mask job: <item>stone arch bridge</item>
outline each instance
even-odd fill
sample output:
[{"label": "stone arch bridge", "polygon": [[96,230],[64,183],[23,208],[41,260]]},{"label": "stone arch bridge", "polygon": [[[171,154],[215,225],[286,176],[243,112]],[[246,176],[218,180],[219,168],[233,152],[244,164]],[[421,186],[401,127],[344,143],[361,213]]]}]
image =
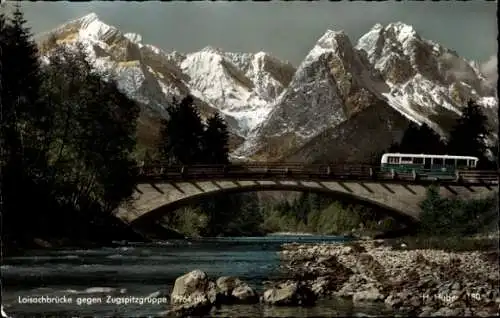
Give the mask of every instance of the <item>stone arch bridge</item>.
[{"label": "stone arch bridge", "polygon": [[434,184],[439,187],[440,194],[444,197],[467,199],[476,199],[488,197],[498,192],[498,171],[460,171],[448,176],[433,176],[430,172],[424,173],[395,174],[394,172],[383,172],[374,167],[363,165],[345,165],[339,166],[317,165],[254,163],[253,164],[231,165],[157,166],[143,167],[135,192],[131,200],[123,205],[116,211],[116,215],[129,224],[138,224],[143,221],[156,219],[172,210],[201,199],[223,193],[229,195],[233,193],[255,191],[306,191],[330,194],[337,197],[374,205],[384,208],[395,217],[407,222],[418,222],[420,211],[419,203],[425,199],[428,186]]}]

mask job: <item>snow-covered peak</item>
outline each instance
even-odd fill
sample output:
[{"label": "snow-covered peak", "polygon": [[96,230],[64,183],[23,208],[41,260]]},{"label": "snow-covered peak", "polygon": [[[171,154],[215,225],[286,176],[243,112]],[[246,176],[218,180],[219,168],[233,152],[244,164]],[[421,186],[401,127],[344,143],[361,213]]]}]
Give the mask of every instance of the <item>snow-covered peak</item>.
[{"label": "snow-covered peak", "polygon": [[323,36],[317,41],[315,46],[309,55],[314,55],[315,51],[317,53],[327,50],[339,51],[347,49],[349,50],[353,47],[347,35],[343,30],[337,31],[327,30]]},{"label": "snow-covered peak", "polygon": [[316,45],[320,45],[323,43],[329,43],[328,41],[343,39],[348,38],[344,30],[341,30],[337,31],[328,29],[318,40]]},{"label": "snow-covered peak", "polygon": [[385,32],[393,32],[398,42],[402,43],[406,43],[406,42],[414,39],[419,37],[415,29],[410,25],[408,25],[402,22],[395,22],[387,25],[385,29]]},{"label": "snow-covered peak", "polygon": [[205,52],[215,54],[222,55],[224,52],[219,48],[218,48],[211,46],[207,46],[198,52]]},{"label": "snow-covered peak", "polygon": [[254,58],[258,60],[262,60],[266,58],[269,55],[266,52],[261,51],[257,52],[254,56]]},{"label": "snow-covered peak", "polygon": [[[236,133],[243,136],[263,121],[272,107],[276,98],[285,90],[295,70],[289,63],[281,61],[264,52],[252,53],[233,53],[225,52],[219,48],[208,46],[197,52],[187,54],[176,52],[167,52],[150,44],[142,43],[142,36],[135,33],[123,33],[117,28],[104,23],[97,14],[91,13],[69,22],[48,33],[56,37],[56,43],[71,45],[76,42],[82,43],[89,54],[89,58],[96,68],[101,70],[105,73],[116,74],[120,86],[128,95],[162,113],[165,100],[170,100],[173,95],[180,98],[184,95],[191,94],[201,101],[207,109],[217,109],[229,118]],[[44,52],[50,52],[49,45]]]},{"label": "snow-covered peak", "polygon": [[140,34],[132,33],[127,33],[123,35],[132,42],[137,44],[141,44],[142,42],[142,36]]},{"label": "snow-covered peak", "polygon": [[291,148],[300,146],[326,129],[334,127],[347,120],[354,114],[371,105],[375,97],[370,66],[365,64],[354,49],[348,37],[344,31],[337,31],[327,30],[319,39],[300,65],[286,91],[279,97],[276,105],[265,122],[259,127],[256,137],[243,144],[235,153],[240,154],[255,151],[254,145],[261,143],[265,140],[287,140],[280,144],[276,144],[280,151],[287,151]]},{"label": "snow-covered peak", "polygon": [[98,21],[99,19],[98,15],[96,13],[92,12],[88,14],[73,21],[78,21],[83,25],[88,24],[94,21]]},{"label": "snow-covered peak", "polygon": [[438,117],[441,113],[460,115],[462,107],[466,105],[469,99],[475,99],[488,108],[492,107],[493,102],[489,95],[491,90],[486,84],[486,80],[479,72],[478,65],[461,57],[454,51],[429,40],[421,38],[413,27],[401,22],[395,22],[384,26],[377,24],[357,41],[356,49],[364,51],[370,62],[382,76],[391,90],[384,94],[391,105],[409,118],[420,123],[424,122],[437,129],[439,123],[430,122],[429,116]]},{"label": "snow-covered peak", "polygon": [[[375,25],[357,41],[356,49],[365,51],[370,62],[373,63],[383,55],[391,55],[391,52],[395,51],[408,55],[413,49],[415,43],[421,40],[415,29],[411,26],[401,22],[395,22],[389,24],[385,27],[379,23]],[[435,49],[440,49],[437,45]]]},{"label": "snow-covered peak", "polygon": [[86,38],[94,40],[101,40],[106,42],[109,39],[119,34],[120,33],[118,29],[114,27],[108,25],[103,22],[99,19],[98,15],[94,13],[91,13],[77,20],[80,22],[79,35],[82,38]]},{"label": "snow-covered peak", "polygon": [[308,53],[306,57],[299,67],[299,72],[305,68],[307,68],[309,64],[313,63],[317,63],[318,59],[326,55],[333,54],[337,55],[342,59],[345,57],[350,58],[345,55],[351,55],[352,51],[352,45],[348,37],[344,31],[337,31],[327,30],[318,40],[312,50]]}]

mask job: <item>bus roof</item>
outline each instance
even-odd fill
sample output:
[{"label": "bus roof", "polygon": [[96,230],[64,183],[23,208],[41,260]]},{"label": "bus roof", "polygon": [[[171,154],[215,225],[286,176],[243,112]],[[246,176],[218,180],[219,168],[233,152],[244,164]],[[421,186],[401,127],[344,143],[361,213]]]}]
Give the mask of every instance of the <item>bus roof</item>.
[{"label": "bus roof", "polygon": [[425,154],[420,154],[400,153],[386,153],[381,157],[383,158],[390,157],[388,156],[405,157],[426,158],[430,158],[457,159],[476,160],[480,160],[476,157],[472,156],[465,156],[449,155],[445,155]]}]

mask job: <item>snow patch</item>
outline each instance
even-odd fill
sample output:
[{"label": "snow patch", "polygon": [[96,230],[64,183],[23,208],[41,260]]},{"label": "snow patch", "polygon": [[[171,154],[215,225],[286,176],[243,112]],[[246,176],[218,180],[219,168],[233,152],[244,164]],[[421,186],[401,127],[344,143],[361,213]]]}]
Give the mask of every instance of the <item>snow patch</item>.
[{"label": "snow patch", "polygon": [[141,44],[142,42],[142,36],[140,34],[132,33],[127,33],[123,35],[132,42],[136,44]]}]

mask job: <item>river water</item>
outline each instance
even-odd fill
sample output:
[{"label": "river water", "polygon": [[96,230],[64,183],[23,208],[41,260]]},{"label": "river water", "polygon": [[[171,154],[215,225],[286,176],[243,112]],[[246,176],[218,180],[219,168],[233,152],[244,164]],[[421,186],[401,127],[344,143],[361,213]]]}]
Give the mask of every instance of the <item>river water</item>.
[{"label": "river water", "polygon": [[[3,288],[2,303],[6,312],[12,317],[39,314],[61,316],[115,316],[132,317],[156,316],[167,309],[163,295],[168,296],[176,277],[194,269],[204,270],[212,279],[221,276],[236,276],[246,281],[258,291],[262,291],[264,281],[284,277],[279,268],[279,258],[277,253],[282,243],[297,242],[307,243],[331,241],[342,241],[342,238],[309,236],[270,236],[266,237],[226,238],[195,240],[168,241],[151,244],[127,243],[122,246],[96,249],[50,249],[31,251],[26,251],[23,256],[18,256],[5,258],[1,267]],[[222,307],[212,316],[227,317],[245,316],[250,317],[315,317],[378,315],[382,314],[381,306],[367,306],[355,309],[349,301],[325,300],[310,308],[275,308],[258,305],[248,306],[239,305]],[[124,299],[135,297],[142,299],[154,293],[161,294],[156,303],[135,301],[123,305]],[[45,296],[43,304],[34,304],[33,299],[41,300],[40,296]],[[59,303],[46,304],[57,299]],[[116,304],[121,300],[122,304]]]}]

